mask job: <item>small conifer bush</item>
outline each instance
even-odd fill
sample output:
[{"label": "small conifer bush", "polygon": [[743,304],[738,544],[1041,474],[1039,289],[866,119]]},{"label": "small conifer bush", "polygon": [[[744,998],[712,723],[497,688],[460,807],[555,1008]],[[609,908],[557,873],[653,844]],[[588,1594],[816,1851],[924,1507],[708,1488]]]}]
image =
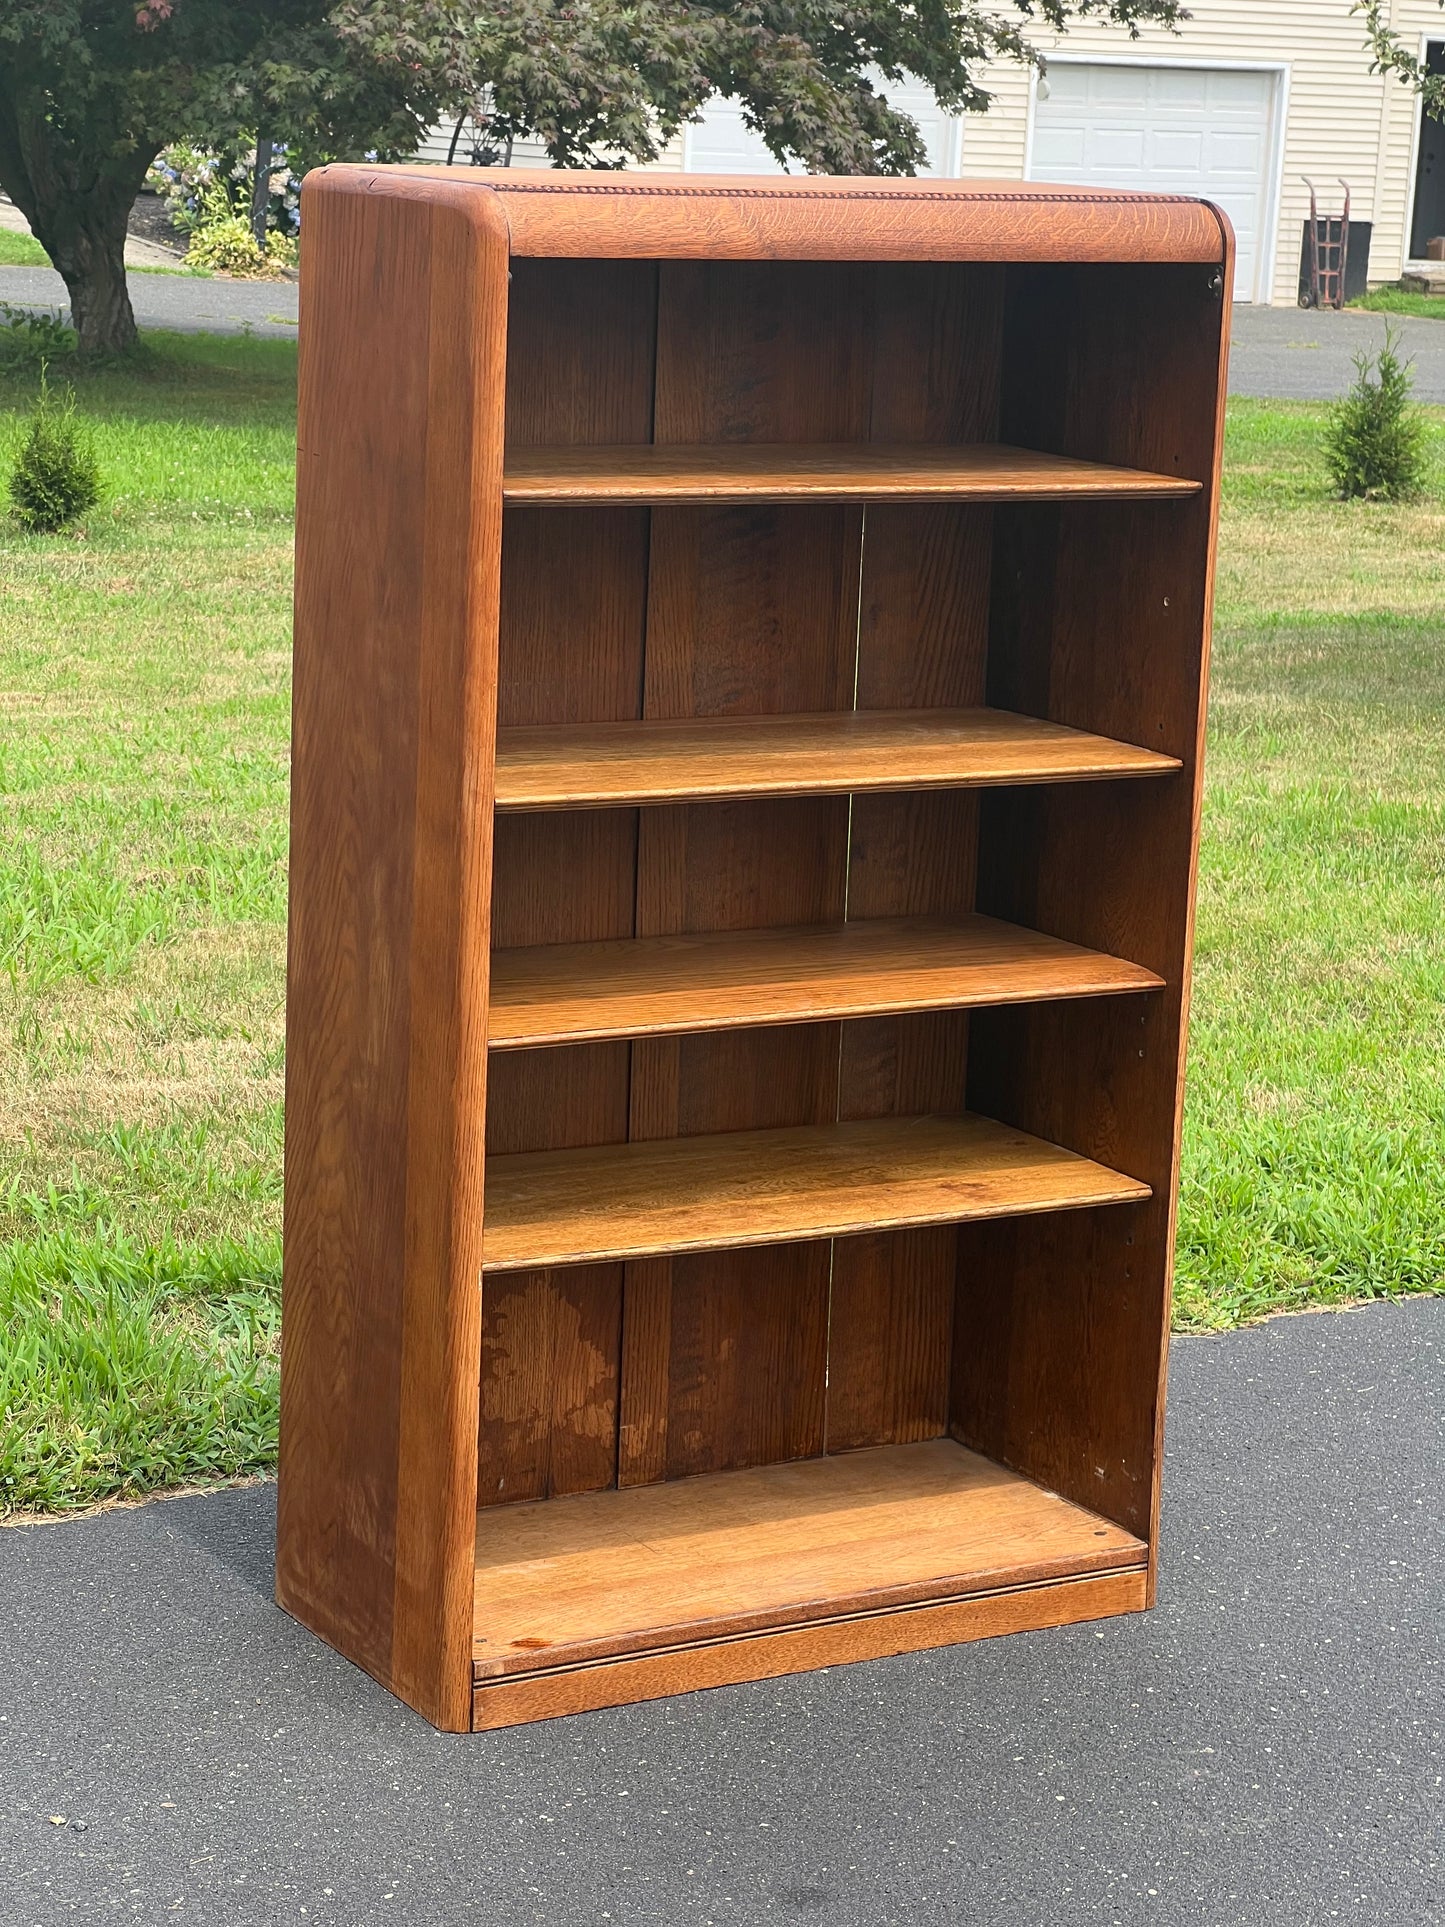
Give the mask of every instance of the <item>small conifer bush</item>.
[{"label": "small conifer bush", "polygon": [[1426,473],[1425,428],[1422,415],[1412,401],[1413,377],[1409,363],[1399,359],[1397,330],[1387,326],[1385,345],[1375,356],[1361,352],[1354,357],[1358,377],[1350,390],[1332,409],[1325,437],[1325,460],[1340,497],[1402,501],[1420,494]]},{"label": "small conifer bush", "polygon": [[61,529],[94,507],[101,495],[100,471],[92,446],[76,418],[73,392],[67,389],[62,400],[55,399],[42,370],[40,393],[10,480],[9,493],[16,519],[30,532],[50,533]]}]

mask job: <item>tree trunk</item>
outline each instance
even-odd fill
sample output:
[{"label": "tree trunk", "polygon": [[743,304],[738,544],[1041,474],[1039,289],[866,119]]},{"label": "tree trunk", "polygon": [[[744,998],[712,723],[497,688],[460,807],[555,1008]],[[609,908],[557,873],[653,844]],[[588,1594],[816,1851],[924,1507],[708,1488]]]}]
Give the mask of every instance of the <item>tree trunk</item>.
[{"label": "tree trunk", "polygon": [[66,284],[80,350],[86,354],[122,354],[134,346],[138,335],[126,283],[124,249],[129,214],[159,144],[145,153],[137,149],[84,151],[65,138],[45,112],[43,101],[7,99],[0,92],[0,184],[23,214]]},{"label": "tree trunk", "polygon": [[97,196],[77,207],[68,204],[32,222],[34,231],[64,279],[70,298],[72,319],[82,354],[124,353],[134,346],[138,337],[127,285],[124,261],[126,225],[133,200],[117,200],[110,209],[96,207]]},{"label": "tree trunk", "polygon": [[253,233],[258,246],[264,251],[266,245],[273,149],[273,142],[269,135],[258,133],[253,178],[251,218]]}]

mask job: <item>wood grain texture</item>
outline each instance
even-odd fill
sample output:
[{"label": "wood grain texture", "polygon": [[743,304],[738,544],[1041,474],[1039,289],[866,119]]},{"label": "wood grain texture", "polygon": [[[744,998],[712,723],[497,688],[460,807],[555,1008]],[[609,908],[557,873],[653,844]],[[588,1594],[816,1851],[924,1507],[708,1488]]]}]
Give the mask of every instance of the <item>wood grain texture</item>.
[{"label": "wood grain texture", "polygon": [[[863,712],[970,711],[985,700],[993,511],[988,505],[874,503],[865,514],[855,706]],[[944,1282],[956,1269],[956,1231],[948,1226],[841,1239],[835,1242],[830,1286],[827,1450],[928,1439],[946,1431],[954,1305]],[[871,437],[945,444],[996,439],[1005,277],[999,269],[914,264],[877,277]],[[978,791],[957,788],[854,794],[850,811],[848,902],[852,919],[940,915],[955,926],[974,904],[978,830]],[[948,1010],[873,1016],[844,1023],[839,1060],[838,1116],[844,1120],[958,1112],[964,1108],[969,1019],[963,1006]]]},{"label": "wood grain texture", "polygon": [[826,1449],[833,1454],[858,1448],[931,1439],[947,1432],[957,1260],[956,1232],[949,1226],[835,1240],[830,1315]]},{"label": "wood grain texture", "polygon": [[856,1613],[1141,1564],[1147,1548],[1135,1537],[944,1438],[806,1460],[487,1514],[478,1520],[474,1675],[480,1679]]},{"label": "wood grain texture", "polygon": [[1147,1603],[1147,1579],[1143,1569],[1129,1569],[975,1594],[962,1598],[863,1614],[802,1627],[722,1638],[662,1652],[477,1682],[474,1691],[474,1730],[480,1731],[610,1706],[997,1636],[1087,1622],[1143,1609]]},{"label": "wood grain texture", "polygon": [[461,181],[473,192],[496,194],[506,213],[514,256],[865,260],[912,264],[925,261],[1224,262],[1230,241],[1228,221],[1213,205],[1192,198],[1008,181],[949,181],[711,176],[618,176],[615,172],[508,176],[502,186],[480,185],[472,168],[406,170]]},{"label": "wood grain texture", "polygon": [[1179,498],[1198,492],[1199,483],[998,444],[969,445],[752,443],[727,445],[508,449],[504,493],[509,504],[540,506],[640,503],[700,504],[734,500],[779,503],[819,501],[999,502],[1020,498],[1043,502],[1071,499]]},{"label": "wood grain texture", "polygon": [[[818,1455],[824,1446],[829,1248],[825,1242],[796,1242],[651,1261],[667,1272],[667,1348],[661,1381],[634,1383],[624,1416],[635,1428],[644,1412],[658,1429],[653,1438],[654,1476],[671,1480]],[[643,1461],[633,1456],[619,1466],[621,1484],[644,1483]],[[629,1295],[636,1265],[627,1265]]]},{"label": "wood grain texture", "polygon": [[[558,515],[508,508],[503,525],[498,711],[502,725],[614,722],[640,715],[650,531],[647,509],[578,510]],[[483,1293],[479,1445],[479,1497],[484,1505],[605,1487],[615,1480],[621,1337],[621,1266],[595,1266],[564,1273],[535,1272]],[[650,264],[530,261],[512,263],[506,406],[510,442],[645,442],[651,430],[657,275]],[[635,920],[637,823],[634,811],[581,811],[545,816],[503,816],[496,824],[493,945],[559,944],[631,937]],[[620,1041],[544,1053],[517,1052],[495,1062],[488,1095],[487,1142],[493,1152],[537,1151],[626,1139],[631,1071],[628,1046]]]},{"label": "wood grain texture", "polygon": [[615,1483],[622,1267],[608,1265],[507,1275],[485,1294],[478,1449],[478,1497],[480,1507],[598,1490]]},{"label": "wood grain texture", "polygon": [[612,1037],[655,1035],[939,1008],[1157,989],[1161,980],[1136,966],[984,917],[903,918],[499,951],[493,957],[488,1039],[494,1050]]},{"label": "wood grain texture", "polygon": [[[855,680],[861,507],[755,505],[653,510],[643,717],[648,721],[847,709]],[[644,1270],[639,1313],[647,1332],[667,1331],[667,1347],[624,1344],[624,1356],[655,1368],[624,1387],[618,1476],[627,1484],[643,1476],[643,1460],[627,1456],[644,1439],[653,1476],[675,1477],[822,1451],[824,1428],[829,1260],[826,1246],[793,1244],[781,1249],[699,1253]],[[660,270],[655,442],[836,439],[866,433],[871,375],[867,270],[830,264],[735,266],[669,263]],[[779,801],[757,799],[642,811],[639,828],[637,934],[641,938],[841,920],[846,908],[848,801],[840,796]],[[832,1025],[751,1028],[633,1044],[632,1137],[636,1141],[773,1126],[824,1124],[835,1117],[838,1037]],[[630,1270],[623,1323],[631,1325]]]},{"label": "wood grain texture", "polygon": [[1178,758],[1048,721],[986,708],[912,709],[704,717],[623,724],[507,729],[497,735],[497,809],[519,811],[769,795],[834,794],[971,785],[1012,785],[1169,774],[1180,767]]},{"label": "wood grain texture", "polygon": [[1155,1542],[1195,864],[1228,305],[1208,278],[1187,269],[1021,270],[1013,279],[1004,390],[1004,432],[1200,479],[1204,493],[1161,521],[1126,504],[1106,513],[1081,506],[1045,511],[1032,523],[1000,510],[989,698],[1147,744],[1180,758],[1181,774],[1160,784],[1072,791],[1068,804],[1039,790],[983,801],[979,903],[987,912],[1037,924],[1078,943],[1114,945],[1167,980],[1164,992],[1079,1013],[989,1011],[972,1019],[969,1103],[1144,1178],[1154,1196],[1140,1207],[1054,1225],[962,1231],[953,1421],[958,1436]]},{"label": "wood grain texture", "polygon": [[938,1223],[1141,1200],[1148,1186],[1077,1155],[981,1117],[894,1117],[832,1125],[730,1132],[553,1153],[494,1157],[489,1164],[484,1264],[488,1272],[837,1236],[882,1226]]},{"label": "wood grain texture", "polygon": [[475,1509],[486,1001],[501,494],[501,417],[507,284],[506,231],[496,206],[450,183],[314,176],[306,191],[308,245],[301,352],[287,1057],[287,1128],[277,1592],[279,1602],[441,1727],[462,1731],[470,1722],[470,1555]]}]

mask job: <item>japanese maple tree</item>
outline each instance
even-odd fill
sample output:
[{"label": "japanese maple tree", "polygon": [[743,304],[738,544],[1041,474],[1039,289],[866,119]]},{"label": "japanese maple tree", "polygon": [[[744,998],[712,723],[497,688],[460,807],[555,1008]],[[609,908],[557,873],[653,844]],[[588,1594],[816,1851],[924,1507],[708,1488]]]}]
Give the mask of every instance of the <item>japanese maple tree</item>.
[{"label": "japanese maple tree", "polygon": [[1130,29],[1188,18],[1180,0],[658,0],[497,0],[470,6],[450,0],[0,0],[0,185],[24,214],[65,281],[83,351],[123,352],[136,338],[122,258],[128,215],[155,155],[176,139],[217,146],[279,136],[302,161],[413,154],[425,127],[468,110],[485,112],[498,139],[539,138],[558,165],[619,165],[648,158],[716,92],[735,97],[775,155],[830,173],[911,173],[924,154],[917,124],[888,102],[887,87],[908,73],[928,84],[945,110],[979,111],[989,104],[979,75],[992,59],[1034,60],[1028,32],[1092,18]]}]

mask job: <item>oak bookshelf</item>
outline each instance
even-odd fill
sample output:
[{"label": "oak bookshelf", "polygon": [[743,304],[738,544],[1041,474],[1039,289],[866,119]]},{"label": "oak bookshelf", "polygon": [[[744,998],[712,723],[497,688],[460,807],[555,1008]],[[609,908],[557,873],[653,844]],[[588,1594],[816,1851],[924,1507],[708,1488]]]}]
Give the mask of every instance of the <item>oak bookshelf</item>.
[{"label": "oak bookshelf", "polygon": [[278,1601],[440,1727],[459,1732],[1143,1608],[1153,1601],[1166,1352],[1232,237],[1215,209],[1190,199],[977,183],[716,179],[336,166],[307,180],[300,398]]}]

